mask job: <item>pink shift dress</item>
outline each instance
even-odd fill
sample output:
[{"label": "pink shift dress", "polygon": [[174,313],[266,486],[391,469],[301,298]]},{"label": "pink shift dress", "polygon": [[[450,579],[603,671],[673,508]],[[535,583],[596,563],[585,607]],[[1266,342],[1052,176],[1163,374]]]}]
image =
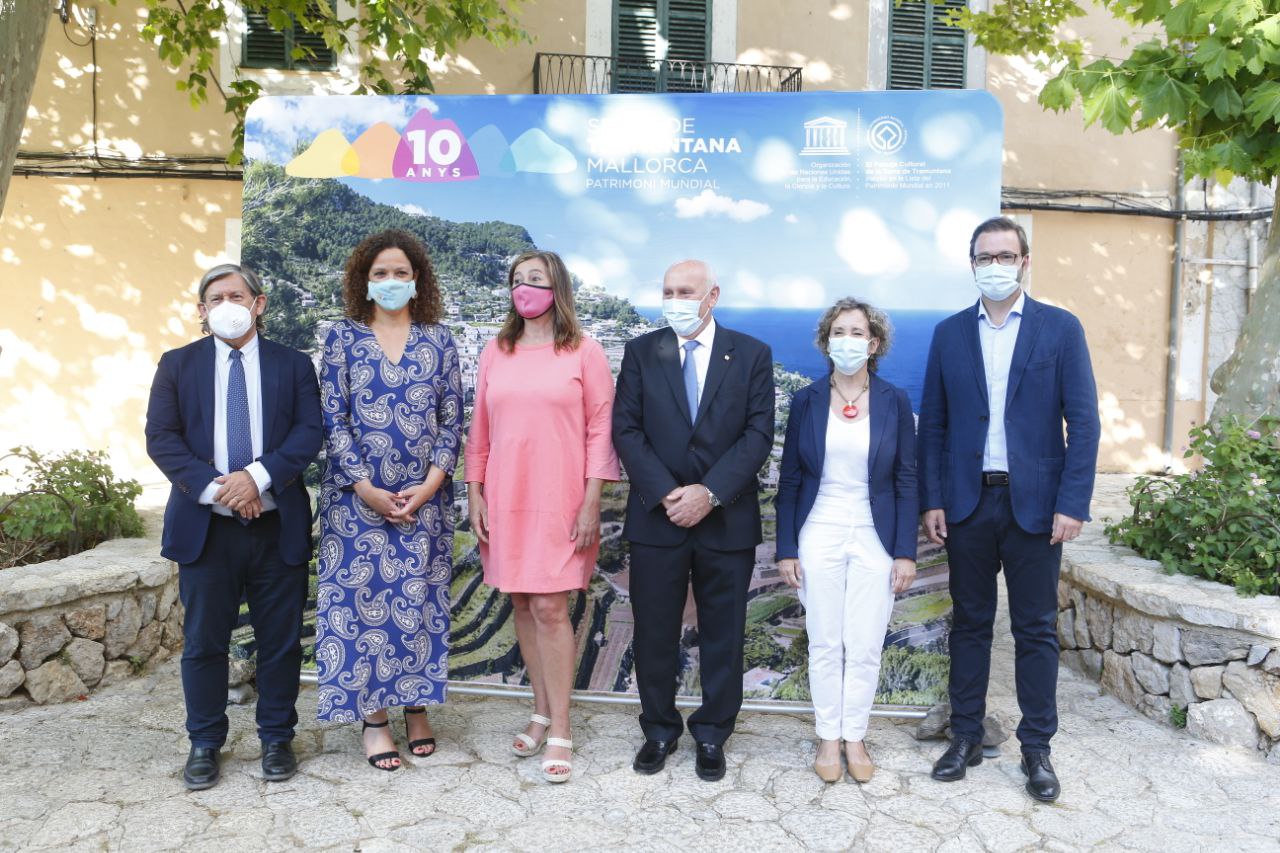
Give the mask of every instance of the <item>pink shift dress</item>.
[{"label": "pink shift dress", "polygon": [[585,479],[619,480],[619,461],[611,442],[611,412],[615,389],[606,356],[598,341],[585,336],[577,349],[556,351],[553,344],[517,348],[505,353],[493,339],[480,356],[474,411],[465,451],[465,481],[483,483],[488,512],[489,543],[479,545],[486,583],[508,593],[547,593],[586,588],[596,564],[600,543],[578,554],[570,537],[585,494]]}]

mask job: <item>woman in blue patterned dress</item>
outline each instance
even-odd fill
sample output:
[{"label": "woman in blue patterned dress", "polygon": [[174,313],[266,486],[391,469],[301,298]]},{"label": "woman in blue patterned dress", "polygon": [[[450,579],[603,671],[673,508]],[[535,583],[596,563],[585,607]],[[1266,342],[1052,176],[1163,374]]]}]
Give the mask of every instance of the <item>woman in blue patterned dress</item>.
[{"label": "woman in blue patterned dress", "polygon": [[424,706],[445,701],[452,559],[452,477],[461,443],[463,402],[457,353],[449,330],[439,323],[442,301],[426,250],[414,236],[391,229],[367,238],[356,248],[346,266],[344,282],[345,316],[330,329],[323,350],[321,392],[327,439],[327,464],[320,497],[321,538],[318,559],[317,629],[318,717],[324,721],[362,721],[365,752],[371,766],[390,772],[402,764],[388,725],[387,708],[403,707],[409,750],[417,757],[429,756],[436,747]]}]

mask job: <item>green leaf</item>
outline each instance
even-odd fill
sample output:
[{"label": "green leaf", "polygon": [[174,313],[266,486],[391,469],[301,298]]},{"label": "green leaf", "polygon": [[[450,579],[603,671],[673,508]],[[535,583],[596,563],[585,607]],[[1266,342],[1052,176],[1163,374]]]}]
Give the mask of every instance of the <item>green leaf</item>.
[{"label": "green leaf", "polygon": [[1215,36],[1209,36],[1200,43],[1195,52],[1194,57],[1197,63],[1201,65],[1208,80],[1213,81],[1228,75],[1234,77],[1235,72],[1243,63],[1243,57],[1239,51],[1233,50]]},{"label": "green leaf", "polygon": [[1190,104],[1198,100],[1194,89],[1177,79],[1157,72],[1149,78],[1149,83],[1138,92],[1143,120],[1152,124],[1164,117],[1170,125],[1184,122],[1187,116]]},{"label": "green leaf", "polygon": [[1174,39],[1186,38],[1192,35],[1197,26],[1196,20],[1199,10],[1198,4],[1189,0],[1182,0],[1171,9],[1164,17],[1164,27],[1169,36]]},{"label": "green leaf", "polygon": [[1280,45],[1280,12],[1256,23],[1250,28],[1250,32],[1262,37],[1274,44]]},{"label": "green leaf", "polygon": [[1077,91],[1065,71],[1049,81],[1041,91],[1038,98],[1039,103],[1047,109],[1059,112],[1070,108],[1074,102],[1077,95]]},{"label": "green leaf", "polygon": [[1205,90],[1205,102],[1218,118],[1224,120],[1240,115],[1244,106],[1243,101],[1232,82],[1224,78],[1213,82]]},{"label": "green leaf", "polygon": [[1130,127],[1133,114],[1133,108],[1119,87],[1112,81],[1108,80],[1105,84],[1097,86],[1084,103],[1084,115],[1086,127],[1100,121],[1103,127],[1115,134],[1121,134]]},{"label": "green leaf", "polygon": [[1213,18],[1215,24],[1219,32],[1235,34],[1248,25],[1260,18],[1266,11],[1262,0],[1229,0]]},{"label": "green leaf", "polygon": [[1273,80],[1258,86],[1246,93],[1246,100],[1245,113],[1249,117],[1252,130],[1257,131],[1268,119],[1280,126],[1280,83]]}]

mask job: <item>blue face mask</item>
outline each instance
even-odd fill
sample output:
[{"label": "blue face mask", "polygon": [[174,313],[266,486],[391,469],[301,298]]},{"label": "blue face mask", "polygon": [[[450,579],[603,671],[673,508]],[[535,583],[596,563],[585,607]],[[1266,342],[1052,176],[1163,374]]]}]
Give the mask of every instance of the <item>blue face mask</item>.
[{"label": "blue face mask", "polygon": [[867,338],[845,337],[831,337],[828,342],[828,354],[836,370],[845,376],[853,376],[866,363],[869,357],[869,342]]},{"label": "blue face mask", "polygon": [[391,311],[397,311],[403,308],[416,294],[416,284],[414,280],[406,281],[389,279],[375,282],[369,281],[367,291],[367,299],[373,301],[386,310]]},{"label": "blue face mask", "polygon": [[703,300],[664,299],[662,307],[663,314],[669,325],[678,336],[687,337],[697,330],[702,323],[704,319],[700,312]]}]

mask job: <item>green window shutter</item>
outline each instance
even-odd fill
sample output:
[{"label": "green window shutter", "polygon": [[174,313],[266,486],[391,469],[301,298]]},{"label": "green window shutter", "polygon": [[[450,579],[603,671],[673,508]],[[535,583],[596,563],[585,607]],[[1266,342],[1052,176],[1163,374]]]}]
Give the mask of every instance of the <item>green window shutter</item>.
[{"label": "green window shutter", "polygon": [[246,31],[243,43],[242,65],[247,67],[262,68],[288,68],[289,59],[286,34],[271,27],[265,13],[248,12],[246,16]]},{"label": "green window shutter", "polygon": [[896,2],[890,13],[888,89],[930,89],[965,88],[966,38],[964,31],[946,23],[948,10],[966,8],[967,0],[905,0]]},{"label": "green window shutter", "polygon": [[[336,65],[336,55],[325,43],[321,35],[309,33],[299,29],[295,24],[283,31],[272,28],[266,14],[249,11],[246,15],[246,28],[242,53],[242,66],[254,68],[332,70]],[[293,51],[296,46],[310,48],[314,55],[293,59]]]},{"label": "green window shutter", "polygon": [[664,90],[676,92],[695,92],[706,90],[706,61],[708,57],[709,27],[708,0],[666,0],[667,8],[662,33],[668,43],[667,57],[669,61],[665,71]]},{"label": "green window shutter", "polygon": [[318,33],[309,33],[294,26],[293,31],[293,47],[308,48],[313,52],[309,55],[304,55],[296,59],[292,59],[292,51],[290,55],[293,67],[315,70],[333,70],[336,66],[336,55],[326,44],[322,35]]},{"label": "green window shutter", "polygon": [[612,90],[616,92],[657,92],[658,69],[655,64],[659,29],[659,0],[615,0],[613,38],[615,60]]},{"label": "green window shutter", "polygon": [[[704,88],[703,66],[709,54],[710,0],[614,0],[614,71],[613,92],[700,91]],[[659,57],[660,47],[665,42],[666,56]]]}]

